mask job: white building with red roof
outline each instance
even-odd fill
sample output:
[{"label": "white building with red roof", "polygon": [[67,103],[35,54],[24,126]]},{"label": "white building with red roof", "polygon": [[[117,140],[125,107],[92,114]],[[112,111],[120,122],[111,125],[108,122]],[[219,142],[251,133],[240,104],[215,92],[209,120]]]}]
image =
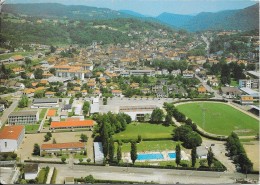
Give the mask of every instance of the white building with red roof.
[{"label": "white building with red roof", "polygon": [[5,126],[0,132],[0,152],[12,152],[17,150],[22,142],[25,134],[25,127],[22,125],[16,125],[12,126]]},{"label": "white building with red roof", "polygon": [[61,153],[59,152],[66,153],[70,153],[68,152],[74,153],[79,152],[85,150],[86,150],[86,144],[82,142],[70,142],[68,143],[64,143],[48,144],[42,144],[40,148],[41,154],[46,153],[53,153],[51,154],[57,153]]}]

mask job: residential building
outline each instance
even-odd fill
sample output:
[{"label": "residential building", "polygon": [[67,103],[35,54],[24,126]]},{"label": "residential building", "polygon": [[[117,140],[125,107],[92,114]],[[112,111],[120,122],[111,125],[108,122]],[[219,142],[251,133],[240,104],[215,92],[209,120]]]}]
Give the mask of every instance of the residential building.
[{"label": "residential building", "polygon": [[21,125],[36,124],[39,120],[39,112],[37,111],[20,111],[18,112],[13,112],[9,114],[8,119],[8,123],[12,125]]},{"label": "residential building", "polygon": [[122,91],[120,90],[112,90],[112,95],[115,96],[121,97],[122,95]]},{"label": "residential building", "polygon": [[129,70],[129,75],[132,76],[130,75],[137,76],[142,76],[146,74],[148,76],[154,76],[155,74],[155,70]]},{"label": "residential building", "polygon": [[39,164],[35,163],[31,164],[25,164],[24,169],[24,174],[25,180],[31,180],[36,178],[39,172]]},{"label": "residential building", "polygon": [[259,87],[259,79],[240,79],[239,82],[239,88],[247,88],[258,89]]},{"label": "residential building", "polygon": [[86,144],[81,142],[68,142],[70,143],[65,143],[47,144],[42,144],[40,147],[40,151],[41,155],[44,154],[48,153],[49,154],[68,153],[75,153],[80,152],[84,150],[86,150]]},{"label": "residential building", "polygon": [[187,70],[183,71],[183,76],[182,74],[183,78],[193,78],[194,76],[194,72],[192,71]]},{"label": "residential building", "polygon": [[50,128],[51,130],[60,129],[70,129],[83,128],[87,128],[92,129],[94,125],[94,121],[92,120],[81,120],[78,118],[74,118],[76,119],[68,119],[65,121],[55,122],[51,122]]},{"label": "residential building", "polygon": [[58,108],[59,106],[59,99],[57,98],[35,98],[33,101],[31,108]]},{"label": "residential building", "polygon": [[81,80],[84,80],[84,70],[80,67],[76,66],[62,65],[57,65],[53,67],[57,70],[56,71],[55,76],[65,78],[74,79],[75,77]]},{"label": "residential building", "polygon": [[22,142],[25,134],[25,127],[22,125],[15,125],[11,126],[3,126],[5,127],[1,130],[0,131],[0,152],[13,152],[17,150]]}]

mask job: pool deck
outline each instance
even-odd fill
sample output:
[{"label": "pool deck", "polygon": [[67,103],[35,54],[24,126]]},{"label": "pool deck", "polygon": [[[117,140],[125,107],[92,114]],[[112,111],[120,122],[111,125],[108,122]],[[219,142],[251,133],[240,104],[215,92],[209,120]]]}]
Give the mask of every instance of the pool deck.
[{"label": "pool deck", "polygon": [[[137,154],[161,154],[163,155],[163,159],[155,159],[141,160],[137,160],[135,161],[142,162],[148,162],[165,161],[172,161],[176,159],[174,158],[170,158],[168,154],[169,153],[174,153],[176,152],[172,150],[170,151],[164,151],[160,152],[156,151],[142,152]],[[123,158],[122,156],[123,162],[128,163],[132,162],[131,158],[130,153],[123,153]],[[181,160],[190,160],[190,156],[183,151],[181,151]]]}]

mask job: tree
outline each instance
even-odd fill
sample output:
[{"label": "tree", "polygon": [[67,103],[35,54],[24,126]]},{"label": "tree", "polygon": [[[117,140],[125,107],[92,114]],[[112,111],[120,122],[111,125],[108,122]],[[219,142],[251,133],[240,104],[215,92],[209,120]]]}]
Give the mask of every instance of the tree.
[{"label": "tree", "polygon": [[27,76],[25,72],[21,72],[20,74],[21,78],[26,79],[27,79]]},{"label": "tree", "polygon": [[89,159],[88,157],[87,162],[90,163],[91,161],[90,157]]},{"label": "tree", "polygon": [[50,47],[50,52],[53,53],[57,50],[56,49],[52,44]]},{"label": "tree", "polygon": [[35,91],[34,96],[34,98],[43,98],[45,96],[45,92],[42,90],[37,90],[39,91]]},{"label": "tree", "polygon": [[103,99],[103,105],[107,105],[107,98],[105,96]]},{"label": "tree", "polygon": [[56,69],[54,68],[50,68],[49,71],[51,74],[55,75],[56,71]]},{"label": "tree", "polygon": [[85,183],[89,183],[93,184],[95,181],[94,177],[91,175],[89,175],[84,178],[85,182]]},{"label": "tree", "polygon": [[81,159],[80,157],[79,162],[82,163],[83,161],[82,157]]},{"label": "tree", "polygon": [[141,135],[138,135],[137,141],[139,144],[142,140],[142,139]]},{"label": "tree", "polygon": [[88,114],[90,106],[90,103],[87,101],[85,101],[83,105],[83,109],[82,107],[83,112],[85,115]]},{"label": "tree", "polygon": [[74,100],[74,98],[72,96],[69,101],[69,104],[72,104]]},{"label": "tree", "polygon": [[56,144],[57,143],[55,138],[53,138],[53,142],[51,143]]},{"label": "tree", "polygon": [[85,134],[81,134],[80,137],[82,142],[87,142],[88,138],[89,137]]},{"label": "tree", "polygon": [[32,64],[32,60],[29,58],[25,58],[25,61],[24,61],[26,65],[26,66],[30,66]]},{"label": "tree", "polygon": [[191,151],[192,167],[194,167],[196,163],[197,154],[196,147],[193,147]]},{"label": "tree", "polygon": [[134,164],[137,158],[137,149],[136,142],[131,142],[131,153],[130,151],[132,163]]},{"label": "tree", "polygon": [[21,99],[18,104],[18,107],[21,108],[27,107],[28,105],[29,100],[27,96],[23,95]]},{"label": "tree", "polygon": [[113,162],[114,156],[114,141],[112,137],[109,139],[109,158],[110,162]]},{"label": "tree", "polygon": [[108,124],[106,121],[104,124],[103,122],[103,127],[101,133],[103,148],[104,157],[107,158],[109,147],[109,142],[108,144],[109,139],[109,135],[108,131],[109,132],[108,128]]},{"label": "tree", "polygon": [[180,146],[181,145],[177,144],[175,149],[176,155],[176,160],[175,160],[178,168],[179,163],[180,165],[181,157],[181,151]]},{"label": "tree", "polygon": [[44,71],[42,69],[38,68],[34,71],[34,75],[35,79],[42,79],[43,77],[43,75]]},{"label": "tree", "polygon": [[61,159],[62,163],[65,163],[66,159],[67,158],[63,157]]},{"label": "tree", "polygon": [[40,155],[40,146],[36,143],[34,144],[33,155]]},{"label": "tree", "polygon": [[210,168],[212,164],[214,159],[214,155],[212,151],[212,150],[211,146],[208,151],[207,158],[208,165]]},{"label": "tree", "polygon": [[46,142],[50,140],[50,136],[46,134],[44,137],[46,139],[44,141]]},{"label": "tree", "polygon": [[119,143],[118,142],[117,154],[117,158],[118,164],[122,158],[122,156],[121,147]]},{"label": "tree", "polygon": [[151,115],[151,122],[156,123],[162,122],[163,118],[164,118],[164,114],[162,109],[158,108],[157,108],[155,109],[154,109]]},{"label": "tree", "polygon": [[226,64],[224,64],[221,69],[221,83],[225,85],[226,84],[230,84],[231,80],[230,75],[230,70],[228,65]]},{"label": "tree", "polygon": [[171,116],[168,112],[165,118],[164,124],[165,126],[169,126],[173,124],[172,118],[172,114]]}]

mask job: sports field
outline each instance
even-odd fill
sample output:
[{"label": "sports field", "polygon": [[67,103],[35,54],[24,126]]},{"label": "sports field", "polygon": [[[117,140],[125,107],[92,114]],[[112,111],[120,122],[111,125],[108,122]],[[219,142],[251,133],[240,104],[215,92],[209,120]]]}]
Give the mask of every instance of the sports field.
[{"label": "sports field", "polygon": [[134,122],[130,124],[128,124],[126,129],[125,131],[118,133],[113,136],[115,140],[116,139],[132,139],[136,140],[139,134],[144,140],[144,138],[155,139],[162,138],[166,139],[170,139],[172,138],[172,134],[174,127],[172,126],[167,126],[169,127],[164,126],[161,124],[154,124],[146,123]]},{"label": "sports field", "polygon": [[220,135],[229,135],[232,131],[236,132],[239,136],[248,136],[257,134],[259,130],[259,122],[257,119],[253,118],[242,112],[226,104],[222,103],[201,102],[192,103],[182,104],[177,106],[178,110],[185,114],[186,116],[190,118],[198,125],[207,132]]}]

